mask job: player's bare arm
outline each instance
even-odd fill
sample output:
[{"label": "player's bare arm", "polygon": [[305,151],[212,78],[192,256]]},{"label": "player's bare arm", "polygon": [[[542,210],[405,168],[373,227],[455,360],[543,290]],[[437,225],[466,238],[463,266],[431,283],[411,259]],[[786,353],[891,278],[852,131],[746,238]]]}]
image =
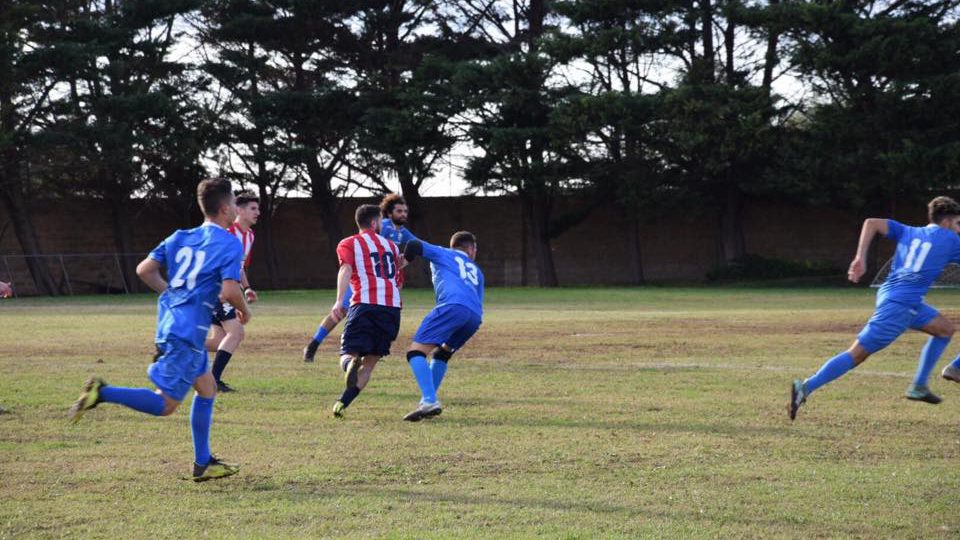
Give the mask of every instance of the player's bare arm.
[{"label": "player's bare arm", "polygon": [[256,292],[251,287],[245,269],[241,269],[241,283],[244,293],[246,301],[250,304],[254,303],[258,300],[258,296]]},{"label": "player's bare arm", "polygon": [[229,303],[236,309],[238,318],[242,324],[247,324],[252,317],[252,315],[246,303],[240,283],[234,280],[223,280],[221,297]]},{"label": "player's bare arm", "polygon": [[137,274],[144,283],[153,290],[158,293],[162,293],[166,290],[168,285],[161,272],[163,266],[160,262],[148,257],[139,263],[136,270]]},{"label": "player's bare arm", "polygon": [[869,218],[864,221],[855,256],[848,270],[848,279],[856,284],[866,271],[867,253],[870,245],[877,234],[887,235],[889,230],[887,219],[877,218]]},{"label": "player's bare arm", "polygon": [[348,289],[353,272],[353,267],[349,264],[343,264],[338,272],[337,285],[337,295],[336,300],[331,311],[331,315],[336,322],[343,318],[346,313],[342,306],[343,301]]}]

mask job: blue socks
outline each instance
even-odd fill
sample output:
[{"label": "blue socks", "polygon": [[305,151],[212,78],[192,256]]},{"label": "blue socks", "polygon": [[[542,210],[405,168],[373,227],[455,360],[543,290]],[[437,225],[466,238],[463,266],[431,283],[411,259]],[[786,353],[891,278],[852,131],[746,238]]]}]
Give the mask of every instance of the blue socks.
[{"label": "blue socks", "polygon": [[214,398],[205,398],[195,393],[190,415],[193,441],[195,452],[195,462],[199,465],[205,465],[209,463],[211,456],[209,439],[212,422]]},{"label": "blue socks", "polygon": [[429,368],[432,374],[434,390],[438,391],[447,369],[448,365],[447,361],[439,360],[435,358],[430,361]]},{"label": "blue socks", "polygon": [[329,332],[326,328],[321,325],[318,328],[313,338],[313,339],[318,345],[322,343],[327,336]]},{"label": "blue socks", "polygon": [[923,349],[921,353],[916,374],[913,383],[918,386],[926,386],[930,373],[935,366],[940,357],[950,342],[950,338],[942,337],[930,337]]},{"label": "blue socks", "polygon": [[804,382],[807,391],[811,393],[822,386],[838,378],[855,367],[852,355],[848,352],[844,352],[829,360],[821,367],[819,371]]},{"label": "blue socks", "polygon": [[157,416],[161,415],[164,409],[165,403],[164,397],[147,388],[132,388],[111,386],[107,385],[102,387],[99,392],[100,397],[103,402],[120,404],[132,409],[145,413]]},{"label": "blue socks", "polygon": [[417,383],[420,388],[422,396],[421,403],[431,404],[436,403],[437,399],[433,373],[427,362],[425,355],[418,352],[408,353],[408,363],[416,379]]}]

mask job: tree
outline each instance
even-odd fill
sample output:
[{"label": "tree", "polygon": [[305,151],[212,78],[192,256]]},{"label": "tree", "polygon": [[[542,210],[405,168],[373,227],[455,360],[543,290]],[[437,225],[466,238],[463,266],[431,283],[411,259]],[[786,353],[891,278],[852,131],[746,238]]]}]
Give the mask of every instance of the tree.
[{"label": "tree", "polygon": [[20,244],[36,288],[43,293],[50,295],[57,294],[58,288],[47,266],[39,256],[44,253],[31,216],[31,203],[42,191],[28,171],[26,159],[30,150],[34,147],[38,133],[46,127],[50,106],[50,96],[60,80],[57,71],[67,59],[60,53],[62,38],[57,13],[69,7],[70,2],[20,2],[0,0],[0,200],[11,217],[15,234]]}]

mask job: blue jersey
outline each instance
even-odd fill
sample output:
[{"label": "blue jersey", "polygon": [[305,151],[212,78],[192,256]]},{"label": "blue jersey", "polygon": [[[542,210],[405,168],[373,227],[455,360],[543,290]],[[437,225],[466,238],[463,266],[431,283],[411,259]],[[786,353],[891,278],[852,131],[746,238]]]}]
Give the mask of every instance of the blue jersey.
[{"label": "blue jersey", "polygon": [[401,247],[411,240],[417,240],[417,238],[407,229],[402,225],[398,227],[388,218],[382,218],[380,235],[392,241],[397,245]]},{"label": "blue jersey", "polygon": [[924,296],[931,285],[940,275],[946,265],[952,262],[960,262],[960,236],[948,229],[932,224],[925,227],[915,227],[907,226],[893,220],[888,220],[888,232],[887,237],[897,242],[896,252],[890,273],[878,292],[877,303],[892,301],[913,306],[922,302]]},{"label": "blue jersey", "polygon": [[224,280],[240,281],[240,271],[243,260],[243,246],[235,236],[214,223],[206,223],[202,226],[187,230],[178,230],[164,240],[148,256],[166,266],[168,279],[168,289],[158,298],[158,317],[156,342],[162,343],[171,338],[178,338],[199,350],[203,349],[210,323],[212,310],[217,304]]},{"label": "blue jersey", "polygon": [[484,277],[482,272],[476,264],[462,251],[440,247],[421,241],[423,249],[422,256],[431,263],[432,279],[435,291],[437,307],[448,305],[463,305],[478,315],[482,316],[482,307],[484,291]]}]

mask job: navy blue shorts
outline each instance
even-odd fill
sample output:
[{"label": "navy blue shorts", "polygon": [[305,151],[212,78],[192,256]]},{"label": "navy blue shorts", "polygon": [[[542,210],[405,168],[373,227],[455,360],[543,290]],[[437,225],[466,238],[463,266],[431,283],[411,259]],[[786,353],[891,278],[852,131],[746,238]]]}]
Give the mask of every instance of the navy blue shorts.
[{"label": "navy blue shorts", "polygon": [[920,330],[940,314],[936,309],[924,303],[913,306],[897,302],[885,301],[878,305],[874,314],[860,333],[857,338],[861,346],[871,354],[878,352],[889,345],[909,328]]},{"label": "navy blue shorts", "polygon": [[460,349],[474,335],[481,325],[482,321],[481,316],[464,306],[460,305],[447,305],[434,308],[424,319],[414,336],[413,341],[422,344],[445,345],[453,351]]},{"label": "navy blue shorts", "polygon": [[399,331],[401,314],[401,308],[390,307],[370,304],[354,304],[348,311],[346,324],[341,339],[341,354],[349,354],[389,356],[391,343],[396,339]]},{"label": "navy blue shorts", "polygon": [[216,305],[218,306],[213,309],[212,324],[219,326],[221,326],[223,321],[236,319],[237,317],[236,309],[230,303],[224,303]]}]

